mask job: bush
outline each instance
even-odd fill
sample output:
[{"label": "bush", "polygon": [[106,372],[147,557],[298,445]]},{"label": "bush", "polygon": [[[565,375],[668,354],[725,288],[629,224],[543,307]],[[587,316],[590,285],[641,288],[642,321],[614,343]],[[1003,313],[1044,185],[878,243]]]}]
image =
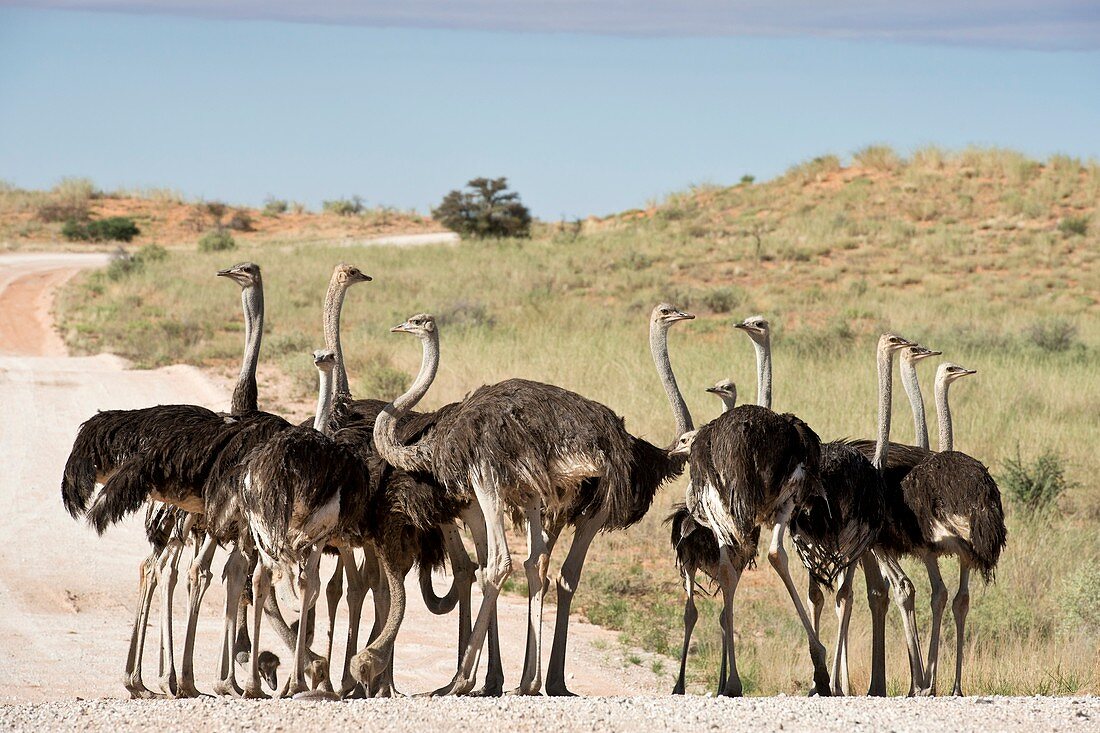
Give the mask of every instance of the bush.
[{"label": "bush", "polygon": [[518,192],[507,191],[507,179],[502,177],[496,179],[478,178],[468,181],[466,191],[453,190],[446,195],[440,205],[431,211],[433,218],[462,237],[529,237],[531,221],[529,210],[522,204]]},{"label": "bush", "polygon": [[1063,235],[1067,236],[1076,235],[1083,236],[1087,234],[1090,219],[1086,216],[1079,217],[1066,217],[1061,220],[1058,225],[1058,229]]},{"label": "bush", "polygon": [[999,486],[1010,501],[1018,510],[1031,517],[1044,516],[1056,508],[1058,497],[1072,486],[1065,477],[1064,461],[1058,453],[1049,450],[1045,451],[1032,463],[1025,463],[1021,458],[1017,448],[1017,457],[1006,461],[1003,474],[998,479]]},{"label": "bush", "polygon": [[287,201],[270,197],[264,200],[263,215],[273,217],[286,213],[288,210],[289,206]]},{"label": "bush", "polygon": [[456,326],[466,328],[483,327],[490,328],[495,325],[495,320],[484,304],[476,301],[459,300],[437,311],[436,316],[440,325],[449,328]]},{"label": "bush", "polygon": [[139,249],[135,257],[143,263],[161,261],[167,258],[168,252],[164,247],[154,243],[150,243]]},{"label": "bush", "polygon": [[89,216],[89,205],[87,201],[72,200],[67,201],[50,198],[37,206],[36,216],[41,222],[48,223],[74,221],[78,222],[87,220]]},{"label": "bush", "polygon": [[224,227],[235,231],[246,232],[254,231],[253,221],[249,212],[244,209],[235,209],[229,219],[225,224]]},{"label": "bush", "polygon": [[742,303],[742,294],[736,289],[729,287],[722,287],[708,292],[702,296],[701,300],[702,304],[710,310],[716,313],[728,313]]},{"label": "bush", "polygon": [[106,271],[107,278],[113,281],[117,281],[139,271],[143,268],[144,264],[140,258],[132,256],[120,247],[112,256]]},{"label": "bush", "polygon": [[1084,630],[1090,633],[1100,633],[1100,603],[1096,602],[1100,594],[1100,564],[1091,560],[1063,580],[1059,599],[1063,614],[1064,629],[1075,631]]},{"label": "bush", "polygon": [[854,160],[860,167],[887,172],[897,170],[901,165],[901,161],[892,148],[882,145],[873,145],[861,149],[852,155]]},{"label": "bush", "polygon": [[199,252],[215,252],[231,250],[237,246],[232,236],[228,231],[221,229],[217,229],[206,234],[199,240],[198,245]]},{"label": "bush", "polygon": [[72,219],[66,221],[61,231],[62,235],[67,239],[74,241],[116,241],[129,242],[141,232],[133,220],[127,217],[109,217],[105,219],[92,221],[85,224]]},{"label": "bush", "polygon": [[325,213],[330,213],[342,216],[350,216],[357,215],[363,212],[365,208],[364,200],[361,197],[356,195],[349,199],[340,199],[323,201],[322,208]]},{"label": "bush", "polygon": [[751,185],[755,180],[755,176],[749,174],[745,174],[740,178],[740,183],[744,185]]},{"label": "bush", "polygon": [[1026,330],[1025,335],[1032,344],[1045,351],[1052,352],[1063,352],[1069,350],[1076,342],[1077,329],[1075,325],[1062,319],[1054,319],[1035,323]]}]

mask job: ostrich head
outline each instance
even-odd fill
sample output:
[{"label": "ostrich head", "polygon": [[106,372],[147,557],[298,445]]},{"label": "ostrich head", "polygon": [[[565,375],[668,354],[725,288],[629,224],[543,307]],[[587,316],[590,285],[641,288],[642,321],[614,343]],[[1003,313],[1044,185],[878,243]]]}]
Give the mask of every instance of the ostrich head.
[{"label": "ostrich head", "polygon": [[695,438],[697,434],[698,430],[692,430],[681,435],[671,449],[669,449],[669,454],[675,456],[686,456],[689,454]]},{"label": "ostrich head", "polygon": [[901,350],[901,359],[906,362],[915,363],[926,358],[933,356],[942,355],[941,351],[931,350],[919,344],[913,344]]},{"label": "ostrich head", "polygon": [[891,355],[895,352],[907,347],[916,345],[915,343],[899,335],[887,332],[881,335],[878,342],[878,351],[884,354]]},{"label": "ostrich head", "polygon": [[717,381],[714,386],[706,388],[707,392],[717,395],[721,398],[736,402],[737,392],[736,386],[729,378]]},{"label": "ostrich head", "polygon": [[938,367],[936,377],[936,381],[948,384],[962,377],[975,374],[976,370],[967,369],[959,365],[949,362],[943,362]]},{"label": "ostrich head", "polygon": [[761,314],[748,317],[739,323],[734,324],[734,328],[742,330],[755,342],[760,343],[766,342],[770,334],[770,324]]},{"label": "ostrich head", "polygon": [[436,326],[434,316],[430,314],[425,314],[421,313],[410,317],[404,322],[390,329],[394,333],[401,332],[416,335],[423,337],[435,331]]},{"label": "ostrich head", "polygon": [[371,276],[365,274],[358,268],[352,265],[342,263],[337,265],[334,271],[334,279],[338,282],[349,286],[356,283],[363,282],[368,282],[372,280]]},{"label": "ostrich head", "polygon": [[260,652],[258,659],[258,664],[261,676],[270,689],[274,691],[278,689],[278,683],[277,670],[280,664],[280,657],[269,651],[265,650]]},{"label": "ostrich head", "polygon": [[243,289],[254,286],[261,282],[261,277],[260,268],[257,264],[250,262],[244,262],[237,264],[230,268],[219,271],[215,274],[220,277],[226,277],[231,279],[238,283]]},{"label": "ostrich head", "polygon": [[693,314],[681,310],[667,303],[661,303],[655,306],[651,314],[651,321],[666,328],[676,322],[696,318]]},{"label": "ostrich head", "polygon": [[336,366],[336,358],[335,351],[324,349],[322,350],[316,350],[312,353],[315,366],[320,370],[330,372]]}]

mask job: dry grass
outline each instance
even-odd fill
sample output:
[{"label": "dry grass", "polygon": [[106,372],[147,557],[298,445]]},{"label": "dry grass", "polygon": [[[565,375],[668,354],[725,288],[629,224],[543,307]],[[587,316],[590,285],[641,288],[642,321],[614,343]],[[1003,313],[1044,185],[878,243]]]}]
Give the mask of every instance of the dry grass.
[{"label": "dry grass", "polygon": [[[93,274],[72,285],[59,305],[67,340],[76,351],[113,350],[148,366],[178,361],[227,366],[239,358],[241,327],[235,288],[212,274],[232,261],[253,258],[265,267],[269,309],[263,359],[288,373],[293,394],[261,392],[264,400],[307,397],[315,379],[307,352],[320,344],[320,301],[333,263],[350,260],[377,278],[349,294],[344,325],[354,389],[363,396],[391,392],[418,365],[417,345],[386,330],[415,311],[452,314],[442,333],[443,364],[425,407],[460,398],[479,384],[517,375],[556,383],[606,403],[626,416],[628,429],[662,443],[671,440],[672,420],[647,352],[646,320],[653,303],[665,298],[699,313],[699,320],[676,327],[671,345],[675,367],[697,423],[716,415],[720,405],[702,390],[720,377],[732,377],[752,400],[753,360],[747,339],[728,328],[732,319],[766,313],[775,327],[776,408],[797,412],[825,438],[871,434],[874,423],[873,338],[886,327],[917,339],[980,373],[954,390],[957,447],[987,462],[996,475],[1017,450],[1028,461],[1050,448],[1062,456],[1071,488],[1061,497],[1056,519],[1029,520],[1009,507],[1009,543],[994,586],[974,584],[965,686],[971,692],[1097,692],[1100,622],[1092,607],[1100,581],[1100,484],[1096,442],[1100,423],[1098,226],[1068,237],[1056,228],[1064,216],[1095,218],[1100,182],[1098,166],[1058,157],[1038,164],[1009,151],[974,150],[956,154],[927,149],[886,168],[841,168],[836,158],[816,159],[767,184],[698,188],[643,210],[586,224],[581,234],[549,226],[533,239],[406,249],[244,244],[232,257],[175,252],[118,282]],[[575,607],[647,648],[674,655],[679,651],[682,595],[662,519],[684,488],[683,479],[664,491],[638,527],[596,540]],[[777,577],[765,568],[746,575],[739,593],[740,668],[750,693],[804,692],[810,675],[800,627]],[[715,606],[706,602],[690,671],[696,690],[708,689],[718,668]],[[860,591],[853,631],[852,672],[856,689],[866,684],[869,642]],[[890,612],[890,685],[902,693],[909,685],[898,615]],[[927,580],[913,565],[922,628],[927,629]],[[940,670],[953,669],[953,626],[948,618]],[[912,440],[908,413],[898,412],[896,439]],[[826,611],[824,638],[831,644],[834,622]],[[949,585],[955,575],[954,563],[944,563]]]}]

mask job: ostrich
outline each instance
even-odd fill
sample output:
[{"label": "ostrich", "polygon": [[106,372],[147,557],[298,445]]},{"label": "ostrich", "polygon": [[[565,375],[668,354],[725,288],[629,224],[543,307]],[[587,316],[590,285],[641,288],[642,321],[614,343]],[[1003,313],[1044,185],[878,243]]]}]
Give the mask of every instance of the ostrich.
[{"label": "ostrich", "polygon": [[912,345],[900,351],[900,373],[903,387],[910,402],[914,421],[914,426],[917,446],[924,451],[929,450],[928,432],[925,420],[924,406],[916,368],[918,362],[930,357],[941,355],[941,351],[934,351],[920,345]]},{"label": "ostrich", "polygon": [[[104,485],[129,461],[140,456],[154,441],[173,436],[176,431],[197,424],[218,425],[224,419],[212,410],[192,405],[164,405],[133,410],[113,410],[99,413],[81,426],[66,464],[62,481],[62,496],[65,507],[74,518],[84,515],[97,484]],[[182,532],[182,540],[170,537],[165,545],[141,563],[138,613],[127,661],[124,682],[132,697],[154,697],[141,681],[141,648],[135,648],[135,644],[144,645],[144,629],[153,590],[159,581],[162,589],[162,654],[167,656],[167,671],[161,686],[172,695],[180,692],[175,679],[171,616],[171,604],[179,555],[188,533]],[[233,415],[254,407],[256,391],[255,357],[258,352],[258,333],[262,328],[262,283],[258,266],[252,263],[242,263],[217,274],[235,280],[242,287],[242,307],[245,319],[246,347],[241,373],[234,391],[232,405]],[[148,531],[156,531],[156,527],[148,526]],[[255,338],[255,349],[249,348]]]},{"label": "ostrich", "polygon": [[[372,280],[356,267],[342,263],[335,266],[324,301],[323,326],[327,348],[335,353],[336,362],[333,371],[335,395],[330,427],[361,429],[369,447],[373,449],[371,433],[375,419],[386,403],[383,399],[352,399],[342,350],[340,328],[342,308],[348,289],[354,284]],[[469,633],[470,623],[470,590],[476,566],[469,558],[455,522],[447,522],[441,528],[453,575],[452,588],[442,597],[436,596],[430,579],[435,547],[425,547],[425,555],[419,563],[422,595],[429,610],[436,614],[446,614],[457,604],[459,608],[459,662]],[[362,547],[363,561],[357,564],[350,550],[344,549],[338,562],[337,573],[343,567],[348,575],[349,631],[342,686],[343,694],[349,694],[356,683],[349,670],[350,658],[357,646],[358,623],[366,590],[375,590],[375,623],[370,639],[376,638],[385,616],[384,610],[386,587],[380,578],[377,560],[369,543]],[[389,490],[422,495],[426,488],[445,493],[425,472],[413,475],[401,470],[387,471],[383,472]],[[410,440],[432,423],[433,416],[429,414],[411,413],[402,421],[402,440]],[[338,576],[334,575],[328,590],[330,630],[339,594]],[[491,632],[490,670],[501,670],[495,634]],[[408,481],[418,482],[414,489],[406,485]],[[478,517],[467,517],[476,522]]]},{"label": "ostrich", "polygon": [[[808,599],[812,609],[812,627],[817,634],[824,598],[820,585],[831,588],[837,576],[843,578],[836,595],[838,631],[832,667],[831,684],[833,694],[850,694],[847,672],[847,631],[851,608],[852,580],[856,562],[879,536],[886,521],[887,498],[881,475],[866,457],[842,440],[822,445],[820,478],[823,494],[809,498],[793,515],[789,525],[793,541],[803,563],[809,571]],[[875,556],[868,557],[865,572],[877,578],[884,571],[894,580],[895,597],[905,617],[911,676],[911,694],[923,684],[923,664],[920,658],[916,626],[906,608],[908,591],[913,586],[894,558],[900,551],[896,542],[885,541]],[[770,326],[762,316],[753,316],[736,325],[752,339],[757,359],[759,405],[770,408],[772,389]],[[921,346],[911,344],[902,348],[902,362],[908,364],[933,353]]]},{"label": "ostrich", "polygon": [[[604,406],[558,387],[516,378],[480,388],[461,402],[440,413],[427,434],[409,446],[398,442],[396,420],[423,397],[435,376],[439,357],[437,328],[432,316],[420,313],[392,330],[418,335],[423,345],[422,369],[411,389],[384,409],[374,424],[374,444],[384,461],[406,470],[428,470],[445,486],[476,497],[485,521],[487,554],[482,580],[483,598],[460,669],[451,684],[437,692],[463,694],[472,689],[476,662],[503,582],[512,571],[504,525],[505,513],[524,516],[528,526],[528,558],[525,564],[529,594],[529,619],[524,669],[518,692],[535,695],[541,686],[541,611],[549,556],[558,533],[565,523],[574,522],[577,532],[558,584],[558,617],[547,682],[549,694],[569,694],[563,681],[569,607],[588,545],[597,532],[629,526],[645,514],[658,487],[682,468],[682,459],[626,433],[621,419]],[[678,435],[691,429],[691,421],[667,359],[667,330],[673,323],[693,317],[664,303],[654,308],[651,319],[651,347],[677,419]],[[364,666],[376,661],[365,656]]]},{"label": "ostrich", "polygon": [[[220,516],[229,510],[220,503],[225,494],[208,489],[208,481],[224,472],[225,463],[235,464],[252,447],[290,426],[283,418],[256,410],[255,374],[263,331],[263,296],[261,271],[254,263],[242,263],[217,274],[237,281],[242,286],[246,323],[246,350],[230,416],[198,417],[175,424],[172,430],[154,436],[137,456],[125,463],[104,485],[94,504],[86,512],[88,520],[100,533],[153,498],[197,515]],[[193,650],[199,607],[212,576],[208,567],[219,544],[236,540],[237,532],[210,531],[197,550],[189,572],[188,618],[178,695],[194,697]],[[238,690],[232,680],[233,643],[239,596],[229,593],[226,604],[226,635],[217,692],[233,694]],[[234,576],[240,578],[248,561],[234,551],[227,562],[227,584]],[[206,522],[208,529],[233,525],[222,517],[218,522]],[[279,629],[285,640],[286,630]]]},{"label": "ostrich", "polygon": [[992,579],[1007,537],[999,490],[996,483],[983,464],[970,456],[953,450],[952,420],[948,400],[948,388],[956,380],[977,372],[952,363],[941,363],[936,371],[935,396],[939,421],[939,451],[918,464],[906,475],[901,487],[907,504],[916,515],[924,542],[920,554],[927,568],[932,588],[932,621],[928,652],[929,666],[928,684],[934,695],[935,689],[941,624],[948,594],[939,569],[939,556],[957,555],[959,564],[959,588],[951,604],[956,627],[956,650],[953,695],[963,695],[961,683],[966,618],[969,608],[969,574],[975,568],[988,584]]},{"label": "ostrich", "polygon": [[[676,555],[676,564],[685,585],[684,636],[679,673],[672,694],[685,695],[687,657],[693,630],[698,618],[698,612],[695,601],[696,572],[701,570],[713,581],[717,581],[718,573],[719,553],[716,539],[710,530],[696,522],[685,505],[677,504],[664,522],[671,528],[670,540]],[[715,394],[723,402],[723,412],[727,412],[736,406],[737,387],[731,380],[725,379],[706,389],[708,393]],[[724,687],[726,675],[726,636],[723,630],[722,668],[719,676],[718,691]],[[677,452],[687,455],[690,451],[693,434],[689,432],[676,447]]]}]

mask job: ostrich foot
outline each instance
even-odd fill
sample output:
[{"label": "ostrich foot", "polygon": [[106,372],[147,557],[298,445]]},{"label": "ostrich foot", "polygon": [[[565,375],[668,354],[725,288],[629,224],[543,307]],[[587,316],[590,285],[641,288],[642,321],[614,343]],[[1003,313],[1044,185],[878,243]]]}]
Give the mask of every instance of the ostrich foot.
[{"label": "ostrich foot", "polygon": [[132,699],[164,699],[165,695],[148,689],[139,678],[127,678],[124,682],[125,687],[130,694]]},{"label": "ostrich foot", "polygon": [[160,678],[159,683],[161,689],[168,697],[173,698],[178,696],[178,684],[176,675],[174,670],[167,675]]},{"label": "ostrich foot", "polygon": [[318,689],[314,689],[301,692],[294,694],[292,699],[296,700],[313,701],[339,701],[340,697],[335,692]]},{"label": "ostrich foot", "polygon": [[554,683],[547,682],[545,689],[545,693],[547,696],[560,697],[575,697],[579,695],[569,690],[564,682]]},{"label": "ostrich foot", "polygon": [[243,691],[234,679],[227,679],[216,682],[213,688],[215,695],[225,697],[234,697],[238,698],[242,696]]},{"label": "ostrich foot", "polygon": [[270,699],[270,696],[263,692],[258,686],[254,687],[250,684],[246,684],[241,696],[246,699]]},{"label": "ostrich foot", "polygon": [[467,679],[459,671],[449,684],[432,692],[432,696],[463,695],[469,694],[477,680],[471,678]]},{"label": "ostrich foot", "polygon": [[[467,694],[472,697],[501,697],[505,694],[503,690],[503,680],[492,682],[488,681],[481,687],[471,691]],[[507,694],[513,694],[514,691],[511,691]]]},{"label": "ostrich foot", "polygon": [[362,684],[352,681],[351,685],[349,686],[345,684],[342,687],[341,695],[342,699],[365,699],[369,697],[365,688]]},{"label": "ostrich foot", "polygon": [[193,681],[189,680],[181,680],[178,686],[176,696],[178,698],[196,698],[202,696],[195,686]]}]

